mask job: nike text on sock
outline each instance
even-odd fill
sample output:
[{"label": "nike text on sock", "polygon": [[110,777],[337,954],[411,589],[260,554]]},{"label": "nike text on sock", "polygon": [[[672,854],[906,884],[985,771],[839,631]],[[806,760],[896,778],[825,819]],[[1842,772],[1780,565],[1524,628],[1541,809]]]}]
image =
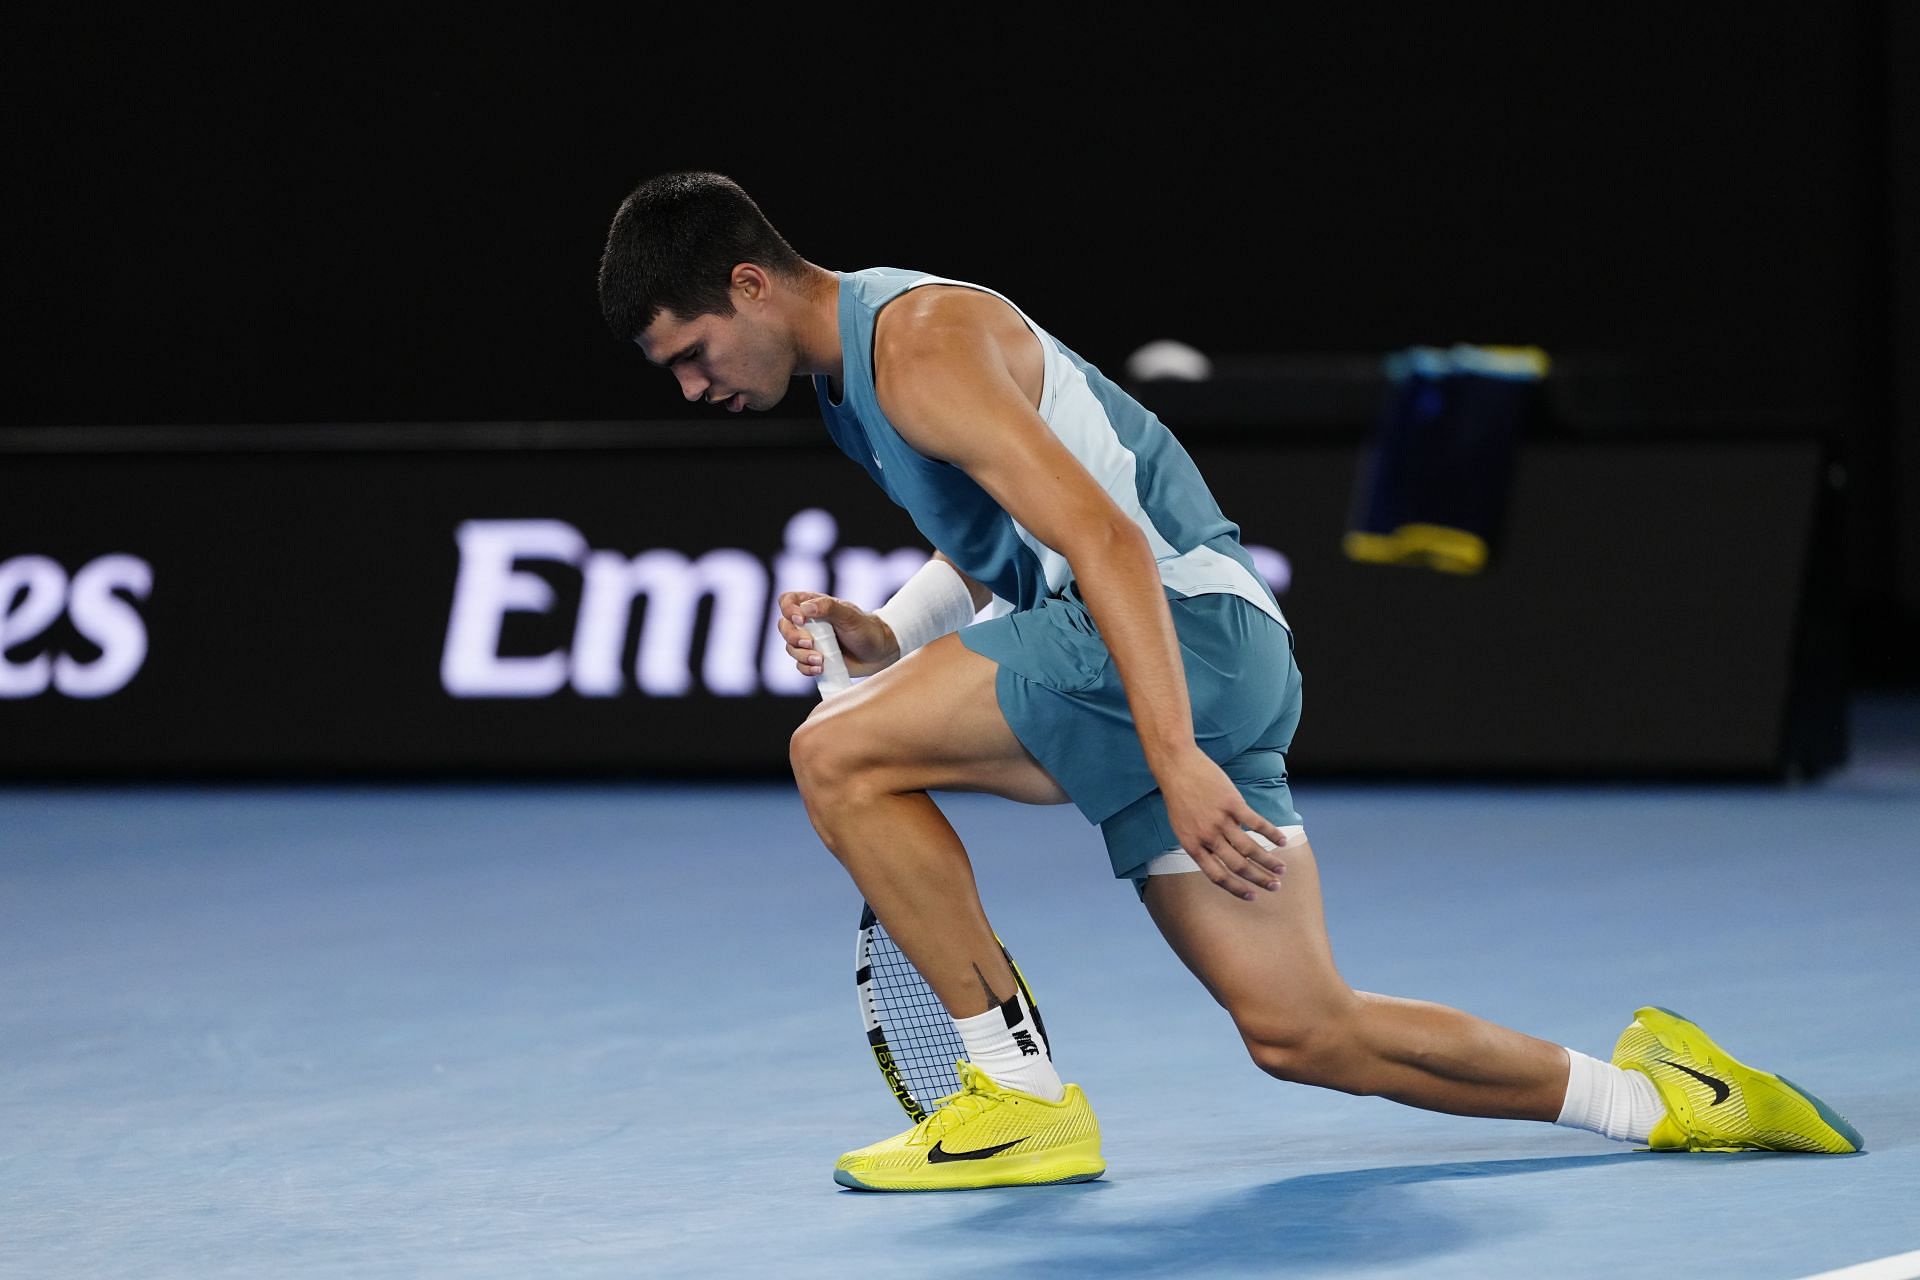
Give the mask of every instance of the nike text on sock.
[{"label": "nike text on sock", "polygon": [[1598,1060],[1569,1048],[1569,1077],[1565,1100],[1556,1124],[1583,1129],[1618,1140],[1643,1143],[1667,1111],[1652,1081],[1645,1074]]},{"label": "nike text on sock", "polygon": [[1000,1085],[1057,1102],[1065,1092],[1052,1060],[1043,1032],[1020,990],[1005,1002],[977,1016],[953,1019],[971,1061]]}]

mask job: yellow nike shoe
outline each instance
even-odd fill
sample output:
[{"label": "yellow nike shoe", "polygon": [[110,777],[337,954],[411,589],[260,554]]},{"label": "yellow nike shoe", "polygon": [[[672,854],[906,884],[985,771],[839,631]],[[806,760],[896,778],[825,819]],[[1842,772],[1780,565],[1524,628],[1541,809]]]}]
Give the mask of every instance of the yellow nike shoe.
[{"label": "yellow nike shoe", "polygon": [[1815,1096],[1784,1078],[1748,1067],[1725,1052],[1696,1025],[1670,1010],[1645,1006],[1619,1038],[1612,1059],[1614,1065],[1642,1072],[1652,1080],[1669,1114],[1654,1125],[1648,1143],[1656,1151],[1764,1150],[1821,1153],[1850,1153],[1863,1149],[1863,1138],[1845,1119]]},{"label": "yellow nike shoe", "polygon": [[835,1182],[850,1188],[877,1191],[928,1191],[1079,1182],[1098,1178],[1104,1171],[1097,1120],[1078,1085],[1068,1084],[1059,1103],[999,1085],[968,1060],[956,1064],[963,1089],[943,1099],[927,1118],[902,1134],[841,1156],[834,1173]]}]

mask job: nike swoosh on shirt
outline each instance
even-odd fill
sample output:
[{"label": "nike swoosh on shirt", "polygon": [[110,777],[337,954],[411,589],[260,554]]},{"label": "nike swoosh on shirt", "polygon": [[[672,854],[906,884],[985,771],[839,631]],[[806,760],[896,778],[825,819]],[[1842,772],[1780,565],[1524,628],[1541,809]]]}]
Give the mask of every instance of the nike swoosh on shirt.
[{"label": "nike swoosh on shirt", "polygon": [[957,1152],[946,1151],[941,1143],[937,1143],[929,1152],[927,1158],[929,1163],[938,1163],[954,1161],[983,1159],[997,1154],[1017,1144],[1025,1139],[1017,1139],[1011,1142],[967,1151]]},{"label": "nike swoosh on shirt", "polygon": [[1711,1105],[1718,1105],[1726,1101],[1730,1095],[1731,1090],[1728,1084],[1716,1078],[1671,1060],[1663,1060],[1712,1088],[1715,1095],[1714,1101]]}]

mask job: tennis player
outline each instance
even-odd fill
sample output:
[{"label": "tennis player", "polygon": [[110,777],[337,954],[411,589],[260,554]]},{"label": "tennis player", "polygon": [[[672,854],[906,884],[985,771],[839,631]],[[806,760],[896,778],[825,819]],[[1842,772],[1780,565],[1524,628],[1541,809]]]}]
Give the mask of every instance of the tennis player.
[{"label": "tennis player", "polygon": [[[1031,804],[1073,803],[1103,834],[1115,876],[1133,883],[1167,942],[1229,1014],[1255,1064],[1274,1077],[1454,1114],[1550,1121],[1657,1148],[1853,1152],[1861,1136],[1812,1094],[1735,1060],[1690,1022],[1664,1009],[1640,1008],[1606,1062],[1439,1005],[1351,990],[1336,969],[1324,923],[1316,860],[1290,793],[1285,760],[1302,710],[1290,625],[1188,455],[1156,417],[995,291],[907,269],[831,272],[800,258],[738,185],[717,173],[671,173],[645,182],[618,209],[602,260],[598,290],[609,326],[675,377],[685,397],[738,411],[773,409],[796,376],[810,375],[830,436],[913,520],[937,554],[878,612],[808,591],[781,594],[778,627],[802,672],[822,670],[803,623],[827,619],[860,684],[812,713],[791,741],[792,768],[815,829],[955,1020],[971,1060],[960,1065],[961,1090],[914,1129],[842,1156],[833,1176],[850,1188],[920,1190],[1074,1182],[1103,1172],[1098,1124],[1079,1087],[1063,1083],[984,914],[966,852],[929,791],[983,791]],[[996,593],[1014,610],[985,622],[972,620]]]}]

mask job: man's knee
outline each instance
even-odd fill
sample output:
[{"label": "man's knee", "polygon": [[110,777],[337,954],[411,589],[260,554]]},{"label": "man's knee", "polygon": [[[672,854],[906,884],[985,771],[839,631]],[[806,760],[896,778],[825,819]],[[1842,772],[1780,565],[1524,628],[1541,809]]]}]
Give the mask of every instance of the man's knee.
[{"label": "man's knee", "polygon": [[1346,1002],[1342,1001],[1284,1017],[1268,1017],[1253,1021],[1236,1020],[1252,1060],[1262,1070],[1278,1079],[1357,1093],[1366,1091],[1360,1084],[1360,1047]]},{"label": "man's knee", "polygon": [[790,740],[789,757],[796,784],[818,834],[837,856],[842,856],[838,836],[840,821],[860,811],[865,805],[891,795],[893,771],[883,769],[870,749],[871,739],[851,716],[814,714],[795,731]]},{"label": "man's knee", "polygon": [[848,717],[815,713],[797,728],[790,739],[789,760],[797,786],[810,805],[828,799],[857,779],[863,763],[856,753],[857,737],[847,727]]},{"label": "man's knee", "polygon": [[826,758],[834,748],[831,731],[827,727],[827,722],[816,707],[814,713],[792,733],[789,745],[789,762],[796,784],[804,794],[826,776]]},{"label": "man's knee", "polygon": [[1338,1037],[1323,1027],[1299,1034],[1244,1038],[1252,1061],[1262,1070],[1275,1078],[1291,1082],[1340,1089],[1343,1074],[1341,1067],[1345,1057]]}]

